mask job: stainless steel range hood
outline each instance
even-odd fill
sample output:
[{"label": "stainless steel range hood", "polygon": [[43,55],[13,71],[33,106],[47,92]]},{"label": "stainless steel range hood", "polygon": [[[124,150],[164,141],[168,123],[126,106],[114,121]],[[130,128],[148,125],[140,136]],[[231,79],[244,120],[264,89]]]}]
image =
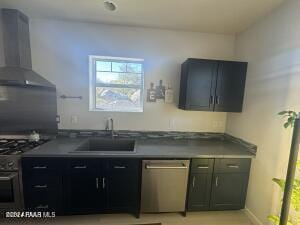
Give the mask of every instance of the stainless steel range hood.
[{"label": "stainless steel range hood", "polygon": [[28,17],[19,11],[14,9],[5,9],[1,8],[0,11],[0,85],[17,85],[24,86],[35,86],[51,88],[55,88],[55,86],[38,74],[32,70],[31,53],[30,43],[29,28],[29,22]]}]

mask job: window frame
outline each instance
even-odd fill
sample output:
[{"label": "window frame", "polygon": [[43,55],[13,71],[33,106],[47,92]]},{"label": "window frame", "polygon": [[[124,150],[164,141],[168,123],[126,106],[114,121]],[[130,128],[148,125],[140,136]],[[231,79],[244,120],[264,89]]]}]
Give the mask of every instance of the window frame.
[{"label": "window frame", "polygon": [[[131,58],[117,57],[105,56],[89,55],[89,111],[104,112],[139,112],[143,112],[144,110],[144,59],[138,58]],[[138,63],[142,64],[142,68],[141,77],[141,83],[140,85],[128,84],[113,84],[101,83],[97,82],[97,78],[96,61],[99,61],[97,60],[112,62],[134,63]],[[96,107],[96,87],[100,87],[123,88],[133,88],[140,89],[140,108],[136,110],[136,109],[125,108],[121,110],[105,109],[100,109]]]}]

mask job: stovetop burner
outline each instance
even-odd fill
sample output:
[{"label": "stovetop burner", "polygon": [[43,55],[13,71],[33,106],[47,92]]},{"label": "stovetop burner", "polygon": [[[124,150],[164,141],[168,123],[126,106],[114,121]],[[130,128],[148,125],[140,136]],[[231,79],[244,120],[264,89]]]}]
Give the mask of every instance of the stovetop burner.
[{"label": "stovetop burner", "polygon": [[34,141],[26,139],[0,139],[0,155],[18,155],[30,150],[34,148],[47,142],[49,140],[43,139],[42,139],[38,141]]}]

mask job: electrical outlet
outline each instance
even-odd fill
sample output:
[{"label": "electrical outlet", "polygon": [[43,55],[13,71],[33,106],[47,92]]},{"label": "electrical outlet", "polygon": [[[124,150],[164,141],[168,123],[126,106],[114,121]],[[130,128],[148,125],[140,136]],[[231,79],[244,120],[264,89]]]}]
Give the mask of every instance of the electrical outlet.
[{"label": "electrical outlet", "polygon": [[169,129],[174,129],[175,127],[175,119],[169,119]]},{"label": "electrical outlet", "polygon": [[72,116],[71,117],[71,123],[73,124],[77,124],[78,122],[78,117],[74,115]]},{"label": "electrical outlet", "polygon": [[212,123],[212,127],[215,128],[222,128],[224,126],[224,122],[222,121],[213,121]]}]

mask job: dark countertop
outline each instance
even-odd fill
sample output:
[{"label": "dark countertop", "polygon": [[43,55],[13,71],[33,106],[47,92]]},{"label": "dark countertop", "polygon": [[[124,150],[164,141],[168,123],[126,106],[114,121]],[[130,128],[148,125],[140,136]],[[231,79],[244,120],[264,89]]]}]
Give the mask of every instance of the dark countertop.
[{"label": "dark countertop", "polygon": [[136,140],[135,148],[135,152],[110,153],[96,152],[78,152],[74,151],[88,138],[58,138],[40,146],[35,148],[23,154],[22,157],[88,157],[111,158],[255,158],[255,154],[251,153],[247,148],[237,143],[226,140],[207,139],[203,140],[202,139],[192,140],[153,139],[141,140]]}]

